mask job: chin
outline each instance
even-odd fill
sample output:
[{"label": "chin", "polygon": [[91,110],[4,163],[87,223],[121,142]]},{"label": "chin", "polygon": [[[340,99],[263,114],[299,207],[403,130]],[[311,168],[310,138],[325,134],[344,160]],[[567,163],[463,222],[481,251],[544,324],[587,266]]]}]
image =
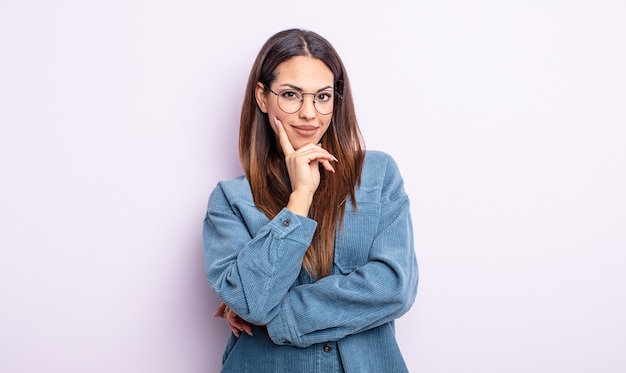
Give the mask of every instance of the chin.
[{"label": "chin", "polygon": [[294,147],[294,150],[297,150],[307,144],[313,144],[315,145],[319,143],[319,141],[318,139],[310,138],[312,139],[301,140],[303,141],[292,142],[292,146]]}]

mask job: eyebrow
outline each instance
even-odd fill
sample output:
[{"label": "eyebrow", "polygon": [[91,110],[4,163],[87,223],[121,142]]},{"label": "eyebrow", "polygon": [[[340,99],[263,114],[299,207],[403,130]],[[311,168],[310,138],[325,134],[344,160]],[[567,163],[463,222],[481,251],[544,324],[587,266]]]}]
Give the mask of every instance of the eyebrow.
[{"label": "eyebrow", "polygon": [[[303,92],[303,89],[299,87],[289,83],[285,83],[280,85],[282,88],[282,86],[286,86],[298,91]],[[319,92],[324,91],[329,89],[333,89],[333,87],[329,85],[326,86],[321,88],[316,91],[317,92]]]}]

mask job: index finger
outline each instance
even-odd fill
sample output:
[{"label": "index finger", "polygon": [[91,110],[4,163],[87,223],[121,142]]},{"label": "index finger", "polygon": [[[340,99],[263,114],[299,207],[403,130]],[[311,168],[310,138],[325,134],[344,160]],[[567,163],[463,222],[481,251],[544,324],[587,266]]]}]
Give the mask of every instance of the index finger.
[{"label": "index finger", "polygon": [[218,308],[216,310],[212,316],[213,318],[218,317],[224,317],[224,314],[226,310],[226,305],[222,302]]},{"label": "index finger", "polygon": [[276,126],[279,138],[280,144],[282,148],[285,155],[292,154],[295,150],[292,145],[287,135],[283,125],[275,116],[274,118],[274,122]]}]

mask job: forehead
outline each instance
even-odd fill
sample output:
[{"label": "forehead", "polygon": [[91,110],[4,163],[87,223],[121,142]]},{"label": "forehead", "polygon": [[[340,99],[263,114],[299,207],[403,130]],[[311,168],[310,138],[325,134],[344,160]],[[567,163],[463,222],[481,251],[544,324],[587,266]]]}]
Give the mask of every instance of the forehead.
[{"label": "forehead", "polygon": [[332,72],[324,62],[316,58],[305,56],[297,56],[282,62],[278,67],[275,82],[276,85],[290,84],[306,90],[316,90],[322,87],[329,86],[333,87],[334,78]]}]

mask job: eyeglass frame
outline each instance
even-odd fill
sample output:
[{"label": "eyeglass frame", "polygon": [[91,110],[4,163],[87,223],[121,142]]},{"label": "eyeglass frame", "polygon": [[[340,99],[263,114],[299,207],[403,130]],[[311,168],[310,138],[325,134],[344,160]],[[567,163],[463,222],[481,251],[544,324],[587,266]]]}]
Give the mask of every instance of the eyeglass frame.
[{"label": "eyeglass frame", "polygon": [[298,92],[302,95],[302,99],[300,101],[300,107],[296,110],[292,112],[288,112],[284,110],[281,106],[278,101],[280,97],[280,93],[289,90],[293,90],[297,91],[298,90],[286,88],[278,92],[278,93],[272,90],[267,84],[263,84],[265,88],[275,95],[277,96],[277,103],[280,110],[287,114],[294,114],[301,110],[303,106],[304,100],[304,95],[313,95],[313,104],[314,108],[319,114],[324,115],[329,115],[333,113],[335,108],[335,104],[337,100],[342,100],[342,96],[334,89],[332,91],[335,96],[333,99],[333,109],[328,113],[323,113],[318,110],[316,104],[316,95],[325,91],[321,91],[317,93],[312,93]]}]

